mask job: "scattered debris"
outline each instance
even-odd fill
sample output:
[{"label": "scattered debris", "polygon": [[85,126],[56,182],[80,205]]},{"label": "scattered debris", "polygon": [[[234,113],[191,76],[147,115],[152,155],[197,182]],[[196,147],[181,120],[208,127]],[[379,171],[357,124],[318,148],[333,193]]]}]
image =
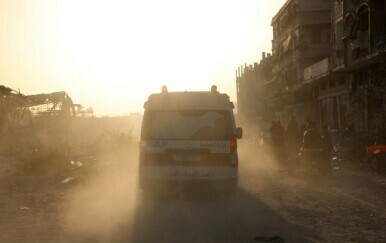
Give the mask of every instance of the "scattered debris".
[{"label": "scattered debris", "polygon": [[70,162],[72,166],[78,167],[82,167],[83,165],[84,164],[79,161],[74,162],[76,161],[74,161],[72,161]]},{"label": "scattered debris", "polygon": [[21,209],[19,210],[29,210],[30,208],[25,206],[23,206],[19,208]]},{"label": "scattered debris", "polygon": [[75,179],[77,178],[75,177],[69,177],[61,181],[62,184],[66,184],[74,180]]}]

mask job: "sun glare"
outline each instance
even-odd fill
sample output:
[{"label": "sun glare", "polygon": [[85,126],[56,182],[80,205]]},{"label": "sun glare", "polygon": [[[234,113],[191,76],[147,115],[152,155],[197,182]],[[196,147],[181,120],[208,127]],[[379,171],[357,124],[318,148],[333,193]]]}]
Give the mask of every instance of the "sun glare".
[{"label": "sun glare", "polygon": [[[12,79],[21,81],[15,83],[27,93],[48,92],[65,90],[79,103],[93,106],[98,114],[112,115],[142,110],[142,103],[150,93],[160,91],[162,85],[167,85],[171,91],[196,90],[209,90],[212,84],[218,85],[220,91],[228,93],[235,99],[234,70],[245,61],[256,60],[257,53],[247,50],[253,48],[257,49],[259,44],[253,37],[257,23],[258,4],[253,0],[202,0],[190,1],[168,0],[161,1],[153,0],[133,0],[129,1],[117,0],[42,0],[38,2],[5,1],[3,10],[11,21],[20,21],[11,24],[21,27],[9,32],[12,37],[8,40],[14,49],[9,55],[18,58],[7,71]],[[24,66],[22,72],[11,68]],[[4,62],[5,67],[11,65],[8,59]]]},{"label": "sun glare", "polygon": [[[208,89],[212,83],[219,82],[218,75],[210,70],[216,65],[224,65],[229,57],[224,55],[226,49],[238,47],[233,44],[238,43],[239,36],[234,34],[240,21],[234,17],[234,11],[230,2],[215,1],[205,4],[206,8],[200,2],[164,1],[98,1],[85,0],[81,1],[65,1],[59,6],[60,12],[58,19],[61,31],[58,37],[61,48],[65,53],[67,65],[71,65],[81,74],[87,74],[87,85],[91,85],[96,94],[129,92],[129,97],[133,100],[145,100],[144,94],[158,91],[163,84],[169,85],[170,90],[185,90]],[[213,12],[217,8],[222,11]],[[123,101],[117,100],[117,104]]]}]

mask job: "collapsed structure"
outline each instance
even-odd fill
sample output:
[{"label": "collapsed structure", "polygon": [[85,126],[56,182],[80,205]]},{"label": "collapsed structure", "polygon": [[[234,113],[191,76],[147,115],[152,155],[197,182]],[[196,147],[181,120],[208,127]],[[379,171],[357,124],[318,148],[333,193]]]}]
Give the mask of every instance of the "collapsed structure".
[{"label": "collapsed structure", "polygon": [[65,91],[42,94],[26,95],[7,87],[0,85],[0,156],[5,155],[15,156],[20,160],[29,160],[33,159],[41,161],[56,162],[58,158],[62,158],[67,161],[70,157],[83,155],[96,147],[101,150],[115,149],[121,146],[125,146],[126,141],[132,141],[134,137],[138,136],[140,124],[142,117],[139,113],[133,113],[127,116],[115,117],[95,117],[92,107],[85,109],[81,104],[75,104],[70,96]]},{"label": "collapsed structure", "polygon": [[80,105],[74,104],[70,96],[65,92],[57,92],[45,94],[26,95],[5,86],[0,86],[0,92],[1,96],[0,105],[0,129],[2,148],[3,152],[12,151],[18,153],[14,150],[27,151],[41,151],[46,154],[55,153],[55,154],[68,155],[70,148],[70,138],[72,126],[72,119],[76,117],[80,114],[83,116],[87,115],[92,116],[93,114],[84,110]]}]

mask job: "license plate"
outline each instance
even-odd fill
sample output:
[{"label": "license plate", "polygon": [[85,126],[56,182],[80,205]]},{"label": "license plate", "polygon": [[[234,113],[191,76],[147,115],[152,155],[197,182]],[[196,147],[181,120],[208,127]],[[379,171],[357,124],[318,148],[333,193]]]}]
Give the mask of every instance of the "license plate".
[{"label": "license plate", "polygon": [[199,155],[191,155],[179,154],[175,154],[173,157],[175,161],[193,162],[197,162],[201,160],[201,156]]}]

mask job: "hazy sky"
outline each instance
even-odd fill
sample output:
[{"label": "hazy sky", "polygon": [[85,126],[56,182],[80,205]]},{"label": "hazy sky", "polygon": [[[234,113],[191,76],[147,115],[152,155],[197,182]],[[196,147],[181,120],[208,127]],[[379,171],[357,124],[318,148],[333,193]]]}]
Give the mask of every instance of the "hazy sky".
[{"label": "hazy sky", "polygon": [[142,105],[150,93],[160,91],[162,85],[166,84],[170,91],[209,90],[212,84],[216,84],[221,92],[227,92],[235,102],[235,71],[239,65],[260,61],[262,51],[270,52],[272,35],[271,19],[286,0],[125,0],[0,0],[0,83],[27,94],[46,93],[58,91],[65,91],[72,97],[74,102],[93,107],[97,115],[119,115],[137,111],[142,112]]}]

